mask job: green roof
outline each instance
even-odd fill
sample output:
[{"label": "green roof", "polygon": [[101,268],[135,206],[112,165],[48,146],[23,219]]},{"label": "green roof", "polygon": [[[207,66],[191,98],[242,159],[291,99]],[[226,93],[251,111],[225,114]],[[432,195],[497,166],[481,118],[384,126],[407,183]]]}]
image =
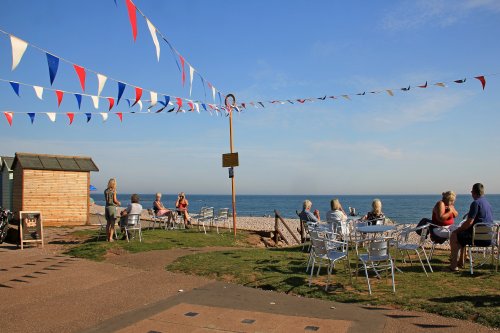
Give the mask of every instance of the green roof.
[{"label": "green roof", "polygon": [[47,155],[41,154],[17,153],[12,164],[12,169],[18,163],[24,169],[45,170],[68,171],[80,171],[84,172],[95,171],[100,171],[90,157],[74,156]]}]

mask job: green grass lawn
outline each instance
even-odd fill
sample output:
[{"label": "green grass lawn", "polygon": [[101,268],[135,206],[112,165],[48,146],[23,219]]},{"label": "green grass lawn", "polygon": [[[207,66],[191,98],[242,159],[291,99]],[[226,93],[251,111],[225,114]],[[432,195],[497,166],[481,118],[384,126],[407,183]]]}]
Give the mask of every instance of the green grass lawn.
[{"label": "green grass lawn", "polygon": [[[319,277],[314,277],[311,287],[307,286],[309,275],[305,273],[307,253],[302,252],[300,247],[280,249],[238,249],[185,256],[168,266],[168,270],[206,276],[258,288],[335,301],[376,305],[391,305],[403,309],[418,310],[435,313],[440,315],[475,321],[491,327],[500,327],[500,273],[496,273],[487,266],[476,271],[473,277],[466,269],[460,273],[451,273],[446,270],[449,252],[437,251],[431,263],[435,272],[426,277],[420,264],[398,264],[404,273],[396,273],[396,294],[392,293],[390,279],[382,275],[382,279],[371,278],[373,296],[369,296],[364,271],[360,271],[360,276],[351,283],[342,263],[338,263],[333,273],[329,292],[324,291],[326,279],[326,269],[322,269]],[[351,268],[355,269],[355,260],[351,259]]]},{"label": "green grass lawn", "polygon": [[226,231],[220,233],[212,232],[205,234],[196,229],[184,230],[171,230],[167,231],[160,229],[154,230],[143,230],[143,241],[139,243],[138,239],[134,239],[129,242],[125,240],[119,240],[111,243],[104,241],[105,237],[101,236],[99,241],[97,240],[98,232],[94,230],[85,230],[75,231],[72,235],[82,239],[82,243],[72,247],[65,253],[77,257],[100,261],[104,260],[105,256],[108,251],[124,250],[130,252],[139,252],[157,250],[164,250],[174,248],[216,247],[247,247],[246,239],[249,233],[238,231],[236,241],[233,234]]}]

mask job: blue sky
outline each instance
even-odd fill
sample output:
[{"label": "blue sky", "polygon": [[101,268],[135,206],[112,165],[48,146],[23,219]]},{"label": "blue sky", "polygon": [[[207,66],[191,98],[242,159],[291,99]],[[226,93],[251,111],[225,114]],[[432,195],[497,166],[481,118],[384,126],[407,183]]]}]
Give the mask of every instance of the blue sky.
[{"label": "blue sky", "polygon": [[[438,193],[450,189],[460,193],[468,193],[473,182],[483,182],[488,193],[500,193],[499,168],[500,74],[499,54],[500,2],[492,0],[348,2],[336,1],[165,1],[135,0],[136,4],[187,60],[223,93],[233,92],[239,101],[281,100],[357,93],[394,88],[394,97],[384,93],[299,104],[268,105],[264,108],[250,108],[234,116],[234,143],[240,157],[240,165],[236,171],[237,192],[248,194],[410,194]],[[211,193],[218,194],[231,193],[226,169],[221,168],[221,154],[229,151],[228,118],[195,113],[125,115],[122,124],[114,114],[104,123],[96,116],[87,124],[83,115],[77,115],[71,127],[64,113],[78,111],[74,97],[66,94],[59,108],[53,92],[44,91],[44,101],[39,101],[30,87],[21,87],[21,98],[16,96],[8,83],[0,82],[0,111],[31,112],[61,112],[54,124],[40,113],[32,126],[26,114],[15,114],[12,128],[0,115],[0,155],[12,155],[16,152],[27,152],[92,156],[101,172],[91,174],[92,182],[101,191],[110,177],[117,177],[119,192]],[[138,37],[134,44],[124,0],[104,0],[74,1],[53,0],[49,1],[3,0],[0,15],[0,28],[69,61],[119,80],[161,93],[189,98],[189,84],[182,88],[179,71],[166,44],[160,40],[161,54],[159,62],[145,21],[138,15]],[[17,70],[13,71],[10,42],[6,35],[0,35],[0,79],[50,87],[46,56],[29,46]],[[61,62],[53,88],[76,92],[82,91],[71,66]],[[426,82],[452,81],[468,77],[467,83],[421,89],[415,87]],[[87,92],[95,95],[97,90],[96,75],[87,73]],[[116,82],[108,81],[101,95],[117,97]],[[204,99],[203,87],[195,80],[192,99]],[[90,99],[83,99],[82,112],[95,112]],[[485,91],[473,76],[487,74]],[[115,111],[130,112],[127,104],[122,101]],[[123,97],[133,99],[133,91],[129,86]],[[106,105],[102,100],[98,112],[106,112]],[[396,90],[412,85],[409,92]]]}]

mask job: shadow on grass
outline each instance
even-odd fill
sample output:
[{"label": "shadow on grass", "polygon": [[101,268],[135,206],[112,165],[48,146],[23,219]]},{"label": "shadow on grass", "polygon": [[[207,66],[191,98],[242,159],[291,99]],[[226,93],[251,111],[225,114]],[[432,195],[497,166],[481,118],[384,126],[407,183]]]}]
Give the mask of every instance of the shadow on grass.
[{"label": "shadow on grass", "polygon": [[497,293],[497,295],[485,295],[463,296],[456,296],[448,297],[434,298],[428,299],[431,301],[441,303],[452,303],[454,302],[459,303],[468,302],[472,303],[476,307],[500,307],[500,298]]}]

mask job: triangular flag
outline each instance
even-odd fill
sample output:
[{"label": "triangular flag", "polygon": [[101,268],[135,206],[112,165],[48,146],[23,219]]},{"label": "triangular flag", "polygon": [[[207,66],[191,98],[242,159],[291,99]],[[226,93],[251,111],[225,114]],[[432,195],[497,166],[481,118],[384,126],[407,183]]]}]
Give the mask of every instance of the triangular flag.
[{"label": "triangular flag", "polygon": [[137,25],[136,12],[136,8],[134,4],[133,4],[131,0],[125,0],[126,2],[127,7],[130,21],[132,29],[132,31],[134,42],[136,41],[137,33]]},{"label": "triangular flag", "polygon": [[108,99],[109,103],[109,111],[113,108],[114,104],[114,99],[111,97],[106,98]]},{"label": "triangular flag", "polygon": [[98,94],[96,95],[100,96],[101,93],[107,80],[107,77],[103,75],[98,73],[97,75],[98,83]]},{"label": "triangular flag", "polygon": [[59,107],[61,103],[63,98],[64,92],[60,90],[55,90],[56,96],[57,96],[58,106]]},{"label": "triangular flag", "polygon": [[21,96],[19,94],[19,83],[11,81],[9,81],[10,84],[17,96]]},{"label": "triangular flag", "polygon": [[[143,105],[141,100],[138,100],[137,103],[139,105],[139,109],[141,109],[138,111],[142,111]],[[135,103],[134,104],[135,106]]]},{"label": "triangular flag", "polygon": [[128,104],[129,109],[131,107],[131,103],[130,99],[126,99],[126,100]]},{"label": "triangular flag", "polygon": [[35,113],[27,113],[30,118],[31,122],[32,125],[34,122],[35,117]]},{"label": "triangular flag", "polygon": [[135,102],[131,105],[134,106],[139,101],[142,96],[142,88],[138,87],[135,87],[135,91],[136,95]]},{"label": "triangular flag", "polygon": [[156,29],[153,24],[148,20],[150,19],[146,19],[147,24],[156,49],[157,60],[159,61],[160,55],[160,47],[156,33]]},{"label": "triangular flag", "polygon": [[100,113],[103,119],[103,123],[104,122],[108,119],[108,113]]},{"label": "triangular flag", "polygon": [[12,49],[12,71],[16,69],[16,68],[20,62],[27,48],[28,44],[24,41],[16,37],[11,35],[10,37]]},{"label": "triangular flag", "polygon": [[81,108],[82,96],[81,94],[74,94],[74,95],[76,99],[78,104],[78,105],[79,110]]},{"label": "triangular flag", "polygon": [[454,81],[454,82],[459,84],[464,83],[466,82],[466,78],[463,79],[457,80]]},{"label": "triangular flag", "polygon": [[193,111],[194,110],[194,106],[193,102],[189,101],[188,104],[190,106],[190,110],[188,111]]},{"label": "triangular flag", "polygon": [[185,81],[185,61],[183,57],[179,54],[180,62],[181,62],[182,72],[181,71],[182,75],[182,84],[184,87]]},{"label": "triangular flag", "polygon": [[191,96],[192,92],[193,78],[195,69],[194,71],[194,68],[190,65],[189,64],[190,74],[190,91],[189,95]]},{"label": "triangular flag", "polygon": [[13,114],[13,112],[4,112],[4,114],[10,126],[12,126]]},{"label": "triangular flag", "polygon": [[121,112],[117,112],[116,114],[120,120],[121,123],[123,119],[123,113]]},{"label": "triangular flag", "polygon": [[122,96],[126,86],[125,83],[119,82],[118,83],[118,92],[117,105],[118,105],[120,100]]},{"label": "triangular flag", "polygon": [[298,102],[302,104],[305,102],[305,99],[297,99]]},{"label": "triangular flag", "polygon": [[263,103],[261,102],[257,102],[264,108],[265,107]]},{"label": "triangular flag", "polygon": [[208,111],[206,105],[203,103],[201,104],[205,111]]},{"label": "triangular flag", "polygon": [[178,97],[176,99],[178,107],[178,111],[177,109],[178,112],[181,108],[183,104],[182,99]]},{"label": "triangular flag", "polygon": [[215,103],[215,97],[216,91],[215,87],[211,85],[212,94],[214,103]]},{"label": "triangular flag", "polygon": [[409,86],[406,88],[401,88],[402,91],[408,91],[412,88]]},{"label": "triangular flag", "polygon": [[204,91],[204,95],[206,101],[206,90],[205,83],[203,77],[199,74],[198,74],[202,83],[202,84]]},{"label": "triangular flag", "polygon": [[342,95],[342,97],[348,100],[350,100],[350,99],[349,95]]},{"label": "triangular flag", "polygon": [[150,92],[151,102],[151,107],[157,104],[158,99],[157,97],[157,93],[152,91]]},{"label": "triangular flag", "polygon": [[33,86],[34,89],[37,97],[41,100],[43,100],[43,91],[44,91],[43,87],[37,86]]},{"label": "triangular flag", "polygon": [[93,95],[90,96],[93,102],[94,108],[97,109],[98,109],[99,105],[99,97],[97,96],[91,96]]},{"label": "triangular flag", "polygon": [[90,113],[85,113],[85,114],[87,118],[87,123],[91,120],[92,114]]},{"label": "triangular flag", "polygon": [[50,120],[50,121],[55,122],[56,120],[56,113],[53,112],[50,112],[46,113],[46,114]]},{"label": "triangular flag", "polygon": [[478,80],[481,82],[483,90],[485,89],[486,81],[484,76],[478,76],[474,78]]},{"label": "triangular flag", "polygon": [[47,60],[49,69],[49,74],[50,80],[51,86],[57,74],[59,62],[59,58],[56,57],[48,53],[46,53]]},{"label": "triangular flag", "polygon": [[220,105],[222,105],[222,96],[220,92],[218,92],[219,102]]},{"label": "triangular flag", "polygon": [[164,97],[165,99],[165,106],[169,106],[168,105],[170,101],[170,96],[165,95]]},{"label": "triangular flag", "polygon": [[80,83],[82,88],[82,91],[85,91],[85,85],[86,73],[84,68],[75,64],[73,66],[79,78]]},{"label": "triangular flag", "polygon": [[420,85],[417,87],[422,88],[427,88],[428,84],[427,80],[424,85]]},{"label": "triangular flag", "polygon": [[445,83],[439,82],[434,84],[437,86],[444,87],[446,87]]},{"label": "triangular flag", "polygon": [[69,125],[71,125],[74,119],[74,113],[69,112],[65,114],[68,116],[69,120]]},{"label": "triangular flag", "polygon": [[388,90],[390,89],[386,90],[386,91],[390,96],[394,96],[394,92],[393,94],[392,90]]},{"label": "triangular flag", "polygon": [[196,109],[197,113],[200,113],[199,105],[200,104],[196,103],[194,104]]}]

